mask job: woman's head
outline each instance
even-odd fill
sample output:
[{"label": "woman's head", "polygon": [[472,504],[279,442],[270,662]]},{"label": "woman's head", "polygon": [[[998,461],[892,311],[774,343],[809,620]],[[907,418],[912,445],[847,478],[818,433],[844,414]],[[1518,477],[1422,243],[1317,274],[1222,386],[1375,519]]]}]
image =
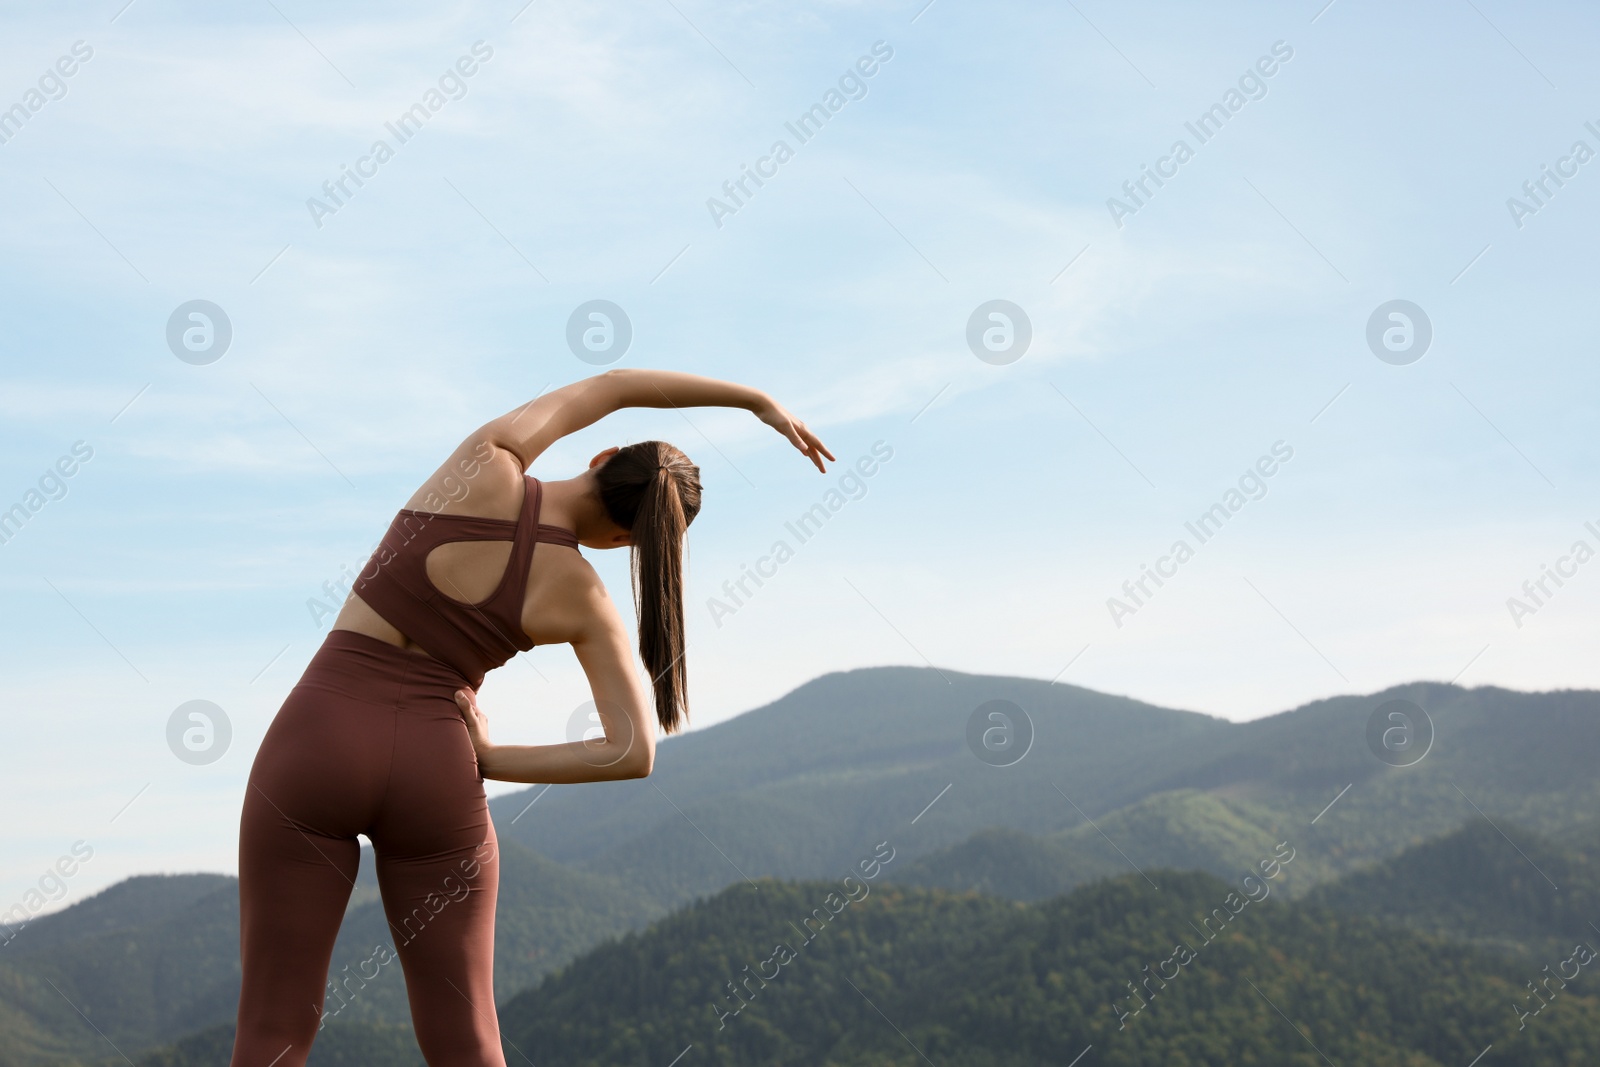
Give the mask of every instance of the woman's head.
[{"label": "woman's head", "polygon": [[640,655],[653,680],[654,701],[658,719],[665,732],[673,732],[688,714],[683,599],[684,580],[683,549],[685,530],[700,510],[702,493],[698,469],[679,448],[662,441],[644,441],[598,456],[594,476],[600,500],[610,520],[629,534]]}]

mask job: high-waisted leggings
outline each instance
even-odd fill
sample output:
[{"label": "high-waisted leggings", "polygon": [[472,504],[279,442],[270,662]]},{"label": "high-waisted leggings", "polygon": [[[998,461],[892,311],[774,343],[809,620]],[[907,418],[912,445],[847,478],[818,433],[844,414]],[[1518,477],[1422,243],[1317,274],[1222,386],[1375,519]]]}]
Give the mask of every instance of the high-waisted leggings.
[{"label": "high-waisted leggings", "polygon": [[499,867],[497,842],[473,748],[452,694],[468,682],[441,661],[352,631],[332,630],[273,719],[252,765],[242,812],[239,860],[243,979],[232,1067],[298,1067],[304,1063],[322,1018],[326,988],[332,950],[358,870],[360,833],[371,839],[388,927],[403,970],[415,1035],[430,1067],[504,1067],[493,992],[493,931]]}]

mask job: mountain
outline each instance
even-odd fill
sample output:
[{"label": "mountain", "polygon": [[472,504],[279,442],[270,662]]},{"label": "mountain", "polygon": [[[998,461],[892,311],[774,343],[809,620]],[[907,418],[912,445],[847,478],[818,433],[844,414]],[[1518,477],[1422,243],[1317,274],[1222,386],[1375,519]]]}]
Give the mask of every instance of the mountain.
[{"label": "mountain", "polygon": [[[1566,955],[1577,941],[1600,945],[1600,848],[1583,852],[1511,823],[1475,816],[1453,832],[1412,846],[1398,855],[1313,886],[1303,894],[1307,902],[1479,946],[1533,956]],[[1131,871],[1131,862],[1101,840],[1099,849],[1080,829],[1046,837],[999,829],[979,833],[962,843],[925,856],[885,876],[894,883],[985,893],[1023,902],[1049,899],[1084,883]],[[1099,825],[1112,836],[1130,840],[1131,860],[1165,846],[1173,855],[1187,847],[1191,867],[1227,877],[1252,869],[1250,857],[1271,854],[1272,846],[1259,842],[1236,843],[1203,828],[1184,843],[1162,844],[1160,835],[1135,833],[1119,811]],[[1177,794],[1163,794],[1125,810],[1126,814],[1153,807],[1177,814],[1175,826],[1193,825],[1215,802]],[[1281,890],[1291,891],[1311,854],[1304,850],[1279,881]]]},{"label": "mountain", "polygon": [[1416,846],[1388,860],[1312,890],[1307,899],[1334,909],[1367,915],[1392,923],[1484,945],[1526,949],[1539,956],[1565,955],[1578,941],[1600,946],[1600,864],[1594,857],[1565,848],[1514,824],[1477,818],[1453,833]]},{"label": "mountain", "polygon": [[[63,928],[73,922],[72,908],[56,917],[53,947],[33,953],[23,952],[0,963],[0,998],[7,1015],[0,1061],[6,1065],[103,1056],[108,1040],[119,1048],[138,1049],[203,1027],[234,1010],[238,988],[238,936],[237,893],[231,878],[226,884],[167,914],[156,911],[150,920],[122,925],[112,919],[115,904],[93,899],[80,905],[96,919],[86,936],[68,939]],[[23,929],[10,947],[25,950],[31,929]],[[135,900],[144,895],[141,886],[123,896]],[[127,915],[135,920],[140,909],[132,908]]]},{"label": "mountain", "polygon": [[1355,1064],[1371,1067],[1462,1067],[1493,1045],[1497,1062],[1541,1067],[1600,1058],[1600,999],[1568,990],[1555,1009],[1520,1019],[1514,1007],[1528,974],[1492,954],[1301,902],[1243,902],[1241,881],[1153,868],[1154,888],[1136,873],[1099,883],[1029,906],[983,896],[882,885],[846,904],[842,882],[738,884],[651,927],[598,948],[503,1007],[501,1017],[508,1058],[581,1067],[662,1065],[688,1053],[696,1064],[754,1067],[783,1064],[867,1065],[953,1063],[1006,1067],[1073,1062],[1093,1047],[1093,1063],[1109,1067]]},{"label": "mountain", "polygon": [[0,959],[39,954],[55,950],[73,941],[155,922],[178,915],[218,889],[234,884],[232,877],[220,874],[201,873],[197,874],[142,875],[129,878],[67,909],[39,917],[16,929],[14,939],[5,944]]},{"label": "mountain", "polygon": [[[844,867],[896,825],[903,826],[948,785],[948,792],[919,823],[913,851],[932,851],[996,825],[1047,834],[1079,819],[1050,783],[1054,779],[1081,791],[1097,813],[1141,799],[1145,777],[1177,774],[1199,738],[1226,735],[1233,727],[1219,719],[1037,681],[911,668],[877,668],[822,676],[773,703],[715,726],[662,742],[650,779],[552,788],[514,826],[509,823],[532,799],[532,791],[497,797],[491,807],[505,832],[554,860],[628,881],[670,907],[747,877],[819,877]],[[1031,752],[1013,768],[986,766],[966,746],[967,722],[979,704],[1008,699],[1024,709],[1036,728]]]},{"label": "mountain", "polygon": [[1020,901],[1037,901],[1060,895],[1081,884],[1126,873],[1130,865],[1119,857],[1090,853],[1061,842],[1056,836],[1037,836],[1016,830],[997,828],[978,832],[966,840],[920,858],[889,876],[889,880],[903,885],[982,893]]},{"label": "mountain", "polygon": [[[1057,896],[1090,881],[1155,866],[1207,871],[1225,877],[1250,871],[1261,857],[1271,855],[1277,842],[1261,827],[1272,822],[1271,814],[1197,790],[1177,790],[1153,795],[1095,821],[1049,835],[1031,835],[1017,830],[997,829],[982,831],[955,845],[923,856],[888,877],[903,884],[983,892],[1029,902]],[[1309,881],[1305,867],[1285,876],[1286,890]]]},{"label": "mountain", "polygon": [[[744,882],[621,939],[603,944],[501,1008],[508,1062],[662,1063],[692,1047],[697,1061],[736,1064],[966,1062],[991,1064],[1067,1062],[1093,1044],[1102,1063],[1315,1063],[1306,1035],[1333,1061],[1425,1066],[1466,1062],[1492,1043],[1507,1063],[1577,1063],[1600,1043],[1600,1002],[1548,972],[1575,966],[1568,932],[1599,904],[1594,860],[1513,825],[1475,819],[1453,832],[1284,903],[1302,853],[1280,843],[1227,880],[1156,867],[1099,881],[1070,895],[1022,906],[988,895],[920,890],[887,880],[895,862],[863,868],[877,877],[825,883]],[[313,1063],[411,1067],[419,1062],[403,1026],[335,1022],[319,1041]],[[1071,852],[1070,846],[1015,831],[989,831],[948,852],[1006,856],[1010,878]],[[140,1060],[137,1067],[225,1067],[231,1028],[224,1025]],[[1166,795],[1155,805],[1179,826],[1207,806]],[[1538,978],[1549,1001],[1570,1000],[1548,1015],[1524,984]],[[1283,1025],[1279,1009],[1294,1012],[1303,1036]]]},{"label": "mountain", "polygon": [[[20,930],[0,958],[0,1067],[97,1062],[111,1044],[129,1054],[233,1022],[239,994],[237,881],[224,875],[182,875],[133,878]],[[502,885],[497,908],[496,985],[508,997],[603,938],[641,925],[660,913],[651,903],[595,874],[572,871],[511,842],[501,844]],[[414,1051],[403,978],[394,966],[360,986],[329,1023],[353,1026],[341,1040],[358,1045],[374,1034],[389,1042],[397,1025]],[[378,943],[394,947],[380,902],[357,895],[346,912],[329,974],[353,973]],[[374,884],[366,852],[359,884]]]},{"label": "mountain", "polygon": [[[495,798],[492,807],[503,832],[559,862],[629,883],[662,907],[672,907],[744,879],[825,877],[892,832],[908,863],[958,845],[983,832],[1006,828],[1066,845],[1085,877],[1108,872],[1118,849],[1136,862],[1228,871],[1268,841],[1301,840],[1310,843],[1295,891],[1399,853],[1410,845],[1448,832],[1479,812],[1552,835],[1572,830],[1600,808],[1600,694],[1584,691],[1537,693],[1419,683],[1367,696],[1338,697],[1248,723],[1235,723],[1063,685],[920,668],[873,668],[824,676],[733,720],[662,742],[650,779],[523,791]],[[976,709],[992,699],[1015,702],[1033,723],[1033,744],[1021,761],[1003,768],[983,763],[967,747],[968,724]],[[1408,700],[1431,720],[1434,737],[1426,756],[1413,766],[1389,766],[1367,746],[1367,724],[1384,703]],[[1082,879],[1070,872],[1055,883],[1065,889]]]},{"label": "mountain", "polygon": [[[837,877],[882,842],[898,851],[886,878],[910,886],[976,891],[1041,902],[1098,879],[1127,875],[1164,889],[1155,868],[1186,868],[1235,879],[1285,843],[1298,857],[1277,884],[1281,899],[1378,866],[1477,817],[1537,835],[1552,848],[1593,852],[1600,843],[1600,787],[1591,769],[1600,753],[1600,693],[1570,691],[1536,694],[1420,683],[1366,696],[1339,697],[1243,724],[1062,685],[917,668],[879,668],[826,675],[745,716],[663,741],[650,779],[516,792],[492,802],[503,853],[496,996],[504,1003],[586,949],[733,885]],[[229,1022],[238,990],[236,887],[221,876],[185,876],[167,884],[135,879],[17,932],[0,955],[0,1067],[26,1067],[105,1051],[73,1003],[133,1053]],[[1411,766],[1389,766],[1368,748],[1368,722],[1393,700],[1409,700],[1434,729],[1426,757]],[[334,973],[365,958],[388,934],[366,858],[335,954]],[[969,726],[995,701],[1009,701],[1030,745],[1012,766],[991,766],[968,746]],[[339,1014],[339,1024],[404,1025],[408,1017],[402,982],[395,967],[364,987]],[[1372,884],[1359,891],[1326,905],[1363,909],[1425,932],[1458,932],[1478,908],[1438,925],[1383,909]],[[1486,924],[1478,946],[1522,944],[1538,934]],[[1442,891],[1455,876],[1433,873],[1428,892]]]},{"label": "mountain", "polygon": [[[343,1022],[331,1022],[318,1036],[307,1061],[307,1067],[426,1067],[409,1025]],[[134,1067],[228,1067],[234,1038],[234,1026],[230,1023],[211,1028],[186,1038],[171,1046],[140,1055]],[[102,1067],[125,1067],[128,1061],[119,1057],[105,1060]]]}]

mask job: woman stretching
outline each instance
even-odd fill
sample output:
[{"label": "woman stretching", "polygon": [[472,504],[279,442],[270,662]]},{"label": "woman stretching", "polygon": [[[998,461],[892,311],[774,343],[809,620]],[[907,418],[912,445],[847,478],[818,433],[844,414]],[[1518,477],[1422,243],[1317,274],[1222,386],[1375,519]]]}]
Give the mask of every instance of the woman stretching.
[{"label": "woman stretching", "polygon": [[[323,643],[270,725],[252,765],[242,812],[239,863],[243,978],[232,1067],[296,1067],[304,1063],[323,1016],[327,978],[332,949],[358,870],[360,833],[371,839],[386,918],[399,954],[418,1044],[431,1067],[503,1067],[492,979],[498,849],[482,782],[568,783],[637,778],[651,773],[656,738],[621,618],[593,568],[576,549],[630,547],[640,656],[652,679],[655,720],[669,734],[688,716],[683,609],[683,538],[702,502],[698,468],[670,443],[647,441],[600,452],[577,477],[544,483],[523,473],[553,442],[625,407],[725,406],[747,409],[785,436],[822,471],[833,456],[817,437],[769,396],[749,387],[673,372],[614,370],[551,392],[481,427],[467,438],[398,513]],[[536,645],[570,643],[591,689],[605,737],[544,746],[491,745],[475,698],[486,672]]]}]

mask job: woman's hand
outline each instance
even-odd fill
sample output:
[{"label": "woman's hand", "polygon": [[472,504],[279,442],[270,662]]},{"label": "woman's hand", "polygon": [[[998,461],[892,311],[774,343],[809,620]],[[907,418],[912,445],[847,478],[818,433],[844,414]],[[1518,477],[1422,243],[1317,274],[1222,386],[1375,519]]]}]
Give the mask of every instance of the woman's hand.
[{"label": "woman's hand", "polygon": [[455,698],[459,710],[466,724],[470,739],[481,768],[485,755],[493,746],[488,736],[487,727],[487,716],[479,708],[476,701],[476,695],[473,690],[464,688],[456,691]]},{"label": "woman's hand", "polygon": [[789,439],[792,444],[815,464],[819,471],[826,473],[823,457],[833,462],[836,458],[810,429],[774,400],[767,398],[765,403],[756,409],[755,413],[762,422],[772,427]]}]

